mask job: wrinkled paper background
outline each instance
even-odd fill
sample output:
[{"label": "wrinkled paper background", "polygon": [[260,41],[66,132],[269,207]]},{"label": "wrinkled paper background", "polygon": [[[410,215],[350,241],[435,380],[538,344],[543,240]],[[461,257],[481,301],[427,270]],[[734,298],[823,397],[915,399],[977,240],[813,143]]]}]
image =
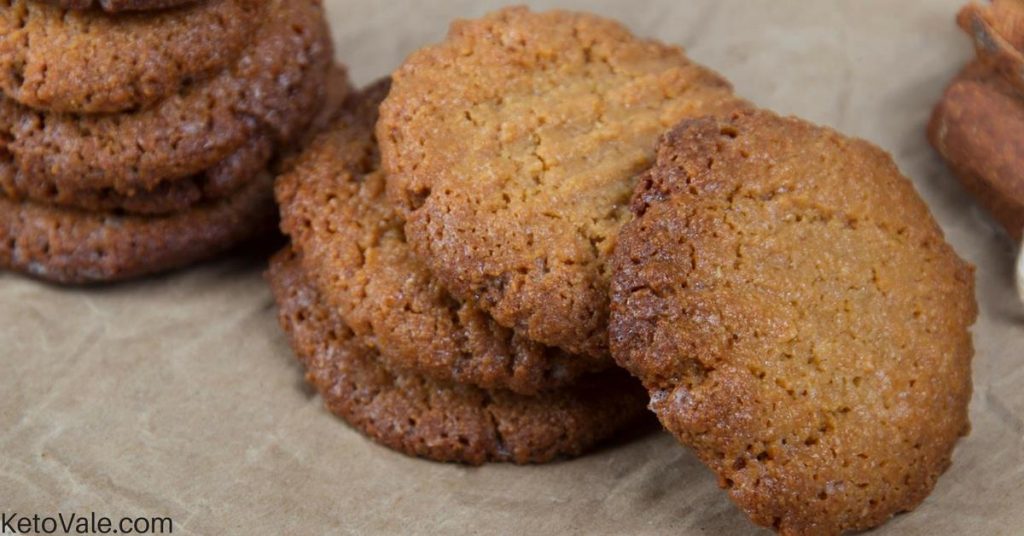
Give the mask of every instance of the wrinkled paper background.
[{"label": "wrinkled paper background", "polygon": [[[271,296],[261,278],[263,259],[250,254],[139,282],[94,289],[61,289],[0,272],[0,512],[52,514],[96,512],[108,516],[171,516],[176,534],[410,533],[747,534],[756,532],[695,458],[663,432],[651,431],[578,460],[538,467],[490,466],[475,469],[411,459],[374,445],[329,414],[306,386],[277,325]],[[959,444],[952,467],[923,506],[886,524],[879,534],[1023,534],[1024,523],[1024,307],[1016,299],[1012,277],[1014,247],[965,194],[929,148],[923,133],[929,112],[945,84],[972,53],[967,39],[952,22],[961,0],[865,1],[694,0],[682,1],[567,0],[559,5],[618,17],[638,33],[685,45],[691,56],[729,76],[740,94],[763,106],[804,117],[868,139],[889,150],[926,199],[959,253],[976,265],[981,316],[974,330],[976,349],[972,434]],[[355,81],[362,85],[390,71],[416,46],[441,39],[451,18],[477,16],[500,5],[493,1],[327,0],[339,58],[350,64]]]}]

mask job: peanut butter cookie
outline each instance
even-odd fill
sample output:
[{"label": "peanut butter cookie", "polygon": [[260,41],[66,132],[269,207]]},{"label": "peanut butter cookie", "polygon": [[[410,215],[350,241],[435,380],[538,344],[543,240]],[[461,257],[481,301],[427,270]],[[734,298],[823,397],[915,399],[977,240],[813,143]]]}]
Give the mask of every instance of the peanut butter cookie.
[{"label": "peanut butter cookie", "polygon": [[302,254],[304,271],[315,281],[326,302],[332,305],[363,343],[380,353],[380,358],[391,370],[410,371],[435,380],[473,384],[488,389],[503,388],[526,394],[566,385],[585,373],[608,367],[612,361],[577,356],[527,340],[493,321],[486,313],[449,295],[410,250],[399,219],[384,196],[385,182],[373,133],[379,103],[387,93],[386,81],[353,98],[334,126],[307,149],[290,173],[278,179],[276,189],[282,215],[282,230],[292,238],[292,247]]},{"label": "peanut butter cookie", "polygon": [[116,281],[180,267],[212,256],[246,239],[273,231],[274,213],[271,178],[266,172],[232,196],[217,202],[200,205],[181,213],[159,217],[127,216],[110,213],[97,213],[50,207],[29,202],[15,202],[0,196],[0,267],[26,273],[39,278],[61,283],[88,283]]},{"label": "peanut butter cookie", "polygon": [[872,145],[793,118],[781,118],[767,111],[685,121],[660,142],[656,165],[641,178],[632,204],[636,219],[624,227],[612,261],[611,349],[616,360],[644,382],[651,395],[651,406],[663,424],[713,470],[734,501],[757,523],[789,535],[834,534],[871,527],[920,504],[949,465],[955,442],[969,430],[967,408],[971,393],[972,339],[968,328],[976,318],[972,268],[953,252],[923,201],[886,153]]},{"label": "peanut butter cookie", "polygon": [[276,15],[267,12],[260,0],[211,0],[183,9],[111,17],[99,11],[72,11],[27,0],[1,0],[0,5],[0,89],[6,96],[32,108],[49,111],[81,113],[120,112],[147,107],[227,68],[235,62],[265,17]]},{"label": "peanut butter cookie", "polygon": [[307,369],[307,380],[319,391],[329,409],[362,433],[393,450],[434,460],[479,464],[487,462],[541,463],[586,452],[643,413],[644,392],[624,371],[614,370],[585,378],[577,385],[531,398],[506,391],[486,391],[469,386],[440,383],[412,374],[391,372],[382,365],[376,352],[364,345],[310,283],[292,253],[286,250],[274,257],[267,275],[279,306],[279,318],[297,356]]},{"label": "peanut butter cookie", "polygon": [[54,184],[35,180],[19,170],[5,150],[4,142],[0,139],[0,190],[11,200],[28,200],[43,204],[94,211],[112,211],[119,210],[134,214],[157,215],[184,211],[197,204],[217,200],[232,194],[254,177],[266,169],[274,153],[273,143],[268,135],[255,134],[249,141],[234,153],[211,168],[200,172],[189,178],[163,182],[151,190],[121,192],[108,187],[99,189],[77,188],[71,185],[65,188],[58,188]]},{"label": "peanut butter cookie", "polygon": [[445,41],[414,53],[394,75],[392,91],[382,105],[378,133],[389,196],[404,216],[408,242],[434,275],[458,300],[475,304],[521,336],[577,354],[599,357],[607,355],[608,255],[615,244],[619,227],[629,218],[628,201],[636,176],[651,164],[658,135],[683,118],[719,113],[746,106],[719,75],[690,61],[679,48],[637,38],[615,22],[590,15],[558,11],[533,13],[524,8],[507,8],[478,20],[455,22]]},{"label": "peanut butter cookie", "polygon": [[94,116],[38,112],[0,96],[0,133],[17,173],[23,174],[40,191],[112,190],[126,196],[156,189],[166,182],[189,178],[212,167],[243,148],[254,136],[269,135],[276,147],[286,146],[303,135],[325,100],[332,62],[332,49],[320,2],[313,0],[273,0],[265,7],[268,17],[251,46],[234,66],[208,81],[161,101],[156,107],[132,113]]}]

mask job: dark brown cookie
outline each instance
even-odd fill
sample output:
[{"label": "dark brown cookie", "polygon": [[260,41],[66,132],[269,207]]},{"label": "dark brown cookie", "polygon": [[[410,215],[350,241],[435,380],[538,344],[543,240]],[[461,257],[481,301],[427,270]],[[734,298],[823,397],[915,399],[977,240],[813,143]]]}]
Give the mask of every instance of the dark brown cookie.
[{"label": "dark brown cookie", "polygon": [[235,66],[212,79],[162,101],[157,107],[134,113],[92,116],[36,112],[0,96],[0,134],[18,170],[40,187],[53,191],[110,189],[126,194],[154,189],[171,180],[187,178],[213,166],[244,146],[255,136],[267,132],[276,146],[285,146],[302,136],[325,99],[327,77],[331,76],[332,49],[320,2],[313,0],[288,1],[274,0],[266,6],[269,18]]},{"label": "dark brown cookie", "polygon": [[0,0],[0,88],[6,96],[27,106],[41,110],[78,113],[122,112],[148,106],[228,67],[237,59],[265,18],[268,14],[259,0],[211,0],[185,9],[111,17],[99,11],[76,12],[27,0]]},{"label": "dark brown cookie", "polygon": [[363,345],[309,282],[291,252],[285,250],[272,260],[268,276],[279,306],[279,319],[290,339],[292,348],[307,369],[307,380],[317,388],[329,409],[365,435],[390,448],[411,455],[437,460],[477,464],[488,462],[541,463],[586,452],[643,413],[644,393],[624,371],[614,370],[586,378],[575,386],[532,398],[505,391],[485,391],[473,387],[438,383],[413,374],[393,374],[380,364],[377,353]]},{"label": "dark brown cookie", "polygon": [[232,196],[218,202],[199,206],[184,212],[162,217],[125,216],[54,208],[27,202],[19,203],[0,197],[0,267],[22,272],[47,280],[63,283],[86,283],[116,281],[167,270],[208,258],[242,241],[263,233],[273,235],[274,209],[271,177],[265,172]]},{"label": "dark brown cookie", "polygon": [[382,105],[378,133],[390,199],[404,212],[409,242],[440,282],[459,300],[475,302],[501,324],[530,339],[575,353],[598,357],[607,355],[608,252],[613,248],[620,225],[629,218],[627,203],[637,174],[651,164],[657,136],[683,118],[727,111],[746,106],[719,75],[690,61],[679,48],[637,38],[619,24],[592,15],[555,11],[535,14],[523,8],[509,8],[476,20],[455,22],[445,42],[414,53],[395,74],[391,93]]},{"label": "dark brown cookie", "polygon": [[266,168],[274,153],[273,144],[269,136],[257,134],[237,151],[211,168],[203,171],[190,178],[164,182],[151,190],[120,192],[112,188],[90,189],[70,187],[62,189],[53,184],[35,180],[18,170],[4,149],[4,142],[0,139],[0,189],[11,200],[28,200],[43,204],[75,208],[98,212],[120,210],[130,213],[148,215],[157,215],[185,211],[195,205],[216,200],[231,195]]},{"label": "dark brown cookie", "polygon": [[1024,176],[1021,172],[1024,167],[1024,99],[1005,78],[986,65],[975,62],[962,71],[947,89],[942,99],[934,110],[928,131],[930,141],[964,185],[990,212],[1012,237],[1019,241],[1024,233]]},{"label": "dark brown cookie", "polygon": [[712,469],[735,502],[757,523],[790,535],[824,535],[869,528],[921,503],[949,464],[956,440],[967,432],[973,350],[969,327],[976,318],[972,269],[952,251],[922,200],[886,153],[866,142],[768,112],[752,112],[720,120],[709,118],[684,122],[661,141],[655,166],[640,179],[633,205],[636,219],[624,227],[612,261],[611,349],[616,360],[645,383],[660,421]]},{"label": "dark brown cookie", "polygon": [[345,114],[300,157],[293,171],[277,180],[276,190],[282,216],[282,230],[291,236],[293,247],[303,255],[304,269],[324,292],[324,297],[366,345],[376,349],[390,369],[412,371],[437,380],[473,384],[487,389],[506,388],[526,395],[567,384],[584,374],[608,367],[612,361],[575,356],[525,339],[498,325],[477,307],[456,301],[434,279],[426,268],[413,256],[403,234],[401,221],[385,198],[384,177],[379,170],[379,158],[373,132],[379,103],[387,93],[387,83],[380,83],[351,100]]},{"label": "dark brown cookie", "polygon": [[201,0],[40,0],[65,9],[87,10],[96,7],[110,13],[115,13],[129,11],[140,11],[166,9],[191,4],[197,3]]}]

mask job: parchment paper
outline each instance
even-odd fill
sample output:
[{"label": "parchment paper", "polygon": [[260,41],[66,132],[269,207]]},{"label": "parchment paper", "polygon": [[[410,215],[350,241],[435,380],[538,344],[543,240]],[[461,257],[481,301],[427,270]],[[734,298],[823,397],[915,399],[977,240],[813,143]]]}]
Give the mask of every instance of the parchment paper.
[{"label": "parchment paper", "polygon": [[[756,532],[694,457],[667,435],[655,430],[578,460],[537,467],[489,466],[475,469],[411,459],[374,445],[325,411],[303,380],[276,322],[271,296],[261,278],[263,260],[253,255],[210,263],[158,278],[104,288],[60,289],[4,272],[0,282],[0,512],[51,514],[96,512],[108,516],[171,516],[176,534],[321,534],[325,533],[488,534],[748,534]],[[1024,309],[1017,300],[1012,280],[1013,246],[969,199],[925,142],[923,125],[947,81],[971,54],[970,44],[952,23],[961,0],[796,0],[578,1],[559,4],[620,18],[636,32],[684,45],[692,56],[730,77],[739,93],[766,107],[801,116],[871,140],[890,151],[924,196],[959,253],[976,265],[981,318],[975,328],[975,391],[971,408],[973,433],[959,444],[952,467],[923,506],[888,523],[878,534],[1024,534]],[[417,46],[441,39],[451,18],[477,16],[500,5],[492,1],[328,0],[339,58],[350,64],[355,81],[362,84],[387,73]]]}]

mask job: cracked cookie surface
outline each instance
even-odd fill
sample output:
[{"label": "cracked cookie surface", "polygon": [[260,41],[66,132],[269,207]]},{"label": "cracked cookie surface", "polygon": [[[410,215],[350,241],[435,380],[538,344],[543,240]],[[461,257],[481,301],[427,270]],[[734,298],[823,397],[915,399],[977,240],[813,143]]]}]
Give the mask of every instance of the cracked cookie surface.
[{"label": "cracked cookie surface", "polygon": [[715,472],[733,499],[755,522],[787,534],[833,534],[872,527],[921,503],[949,463],[956,440],[967,433],[973,349],[969,328],[977,314],[973,291],[973,269],[952,251],[926,206],[886,153],[872,145],[796,119],[756,112],[684,122],[661,141],[655,166],[640,179],[632,206],[637,218],[625,226],[614,254],[610,332],[612,352],[618,363],[640,378],[651,393],[651,406],[663,424]]},{"label": "cracked cookie surface", "polygon": [[158,106],[134,113],[90,116],[37,112],[0,96],[0,151],[15,167],[39,188],[51,191],[99,190],[108,189],[124,194],[150,190],[177,179],[187,179],[221,162],[258,135],[269,135],[275,146],[286,146],[302,137],[326,98],[328,78],[332,76],[332,47],[320,3],[314,0],[287,1],[274,0],[265,7],[270,15],[238,62],[220,75],[162,101]]},{"label": "cracked cookie surface", "polygon": [[523,8],[509,8],[477,20],[455,22],[445,42],[416,51],[395,73],[391,92],[382,105],[377,132],[389,197],[405,218],[408,241],[441,283],[459,300],[475,303],[500,323],[527,338],[577,354],[607,356],[607,255],[614,245],[619,227],[628,219],[628,201],[636,175],[651,164],[657,135],[683,118],[718,113],[746,106],[719,75],[688,60],[680,49],[637,38],[620,25],[596,16],[557,11],[535,14]]},{"label": "cracked cookie surface", "polygon": [[27,0],[5,0],[0,3],[0,88],[6,96],[34,109],[78,113],[113,113],[143,108],[228,68],[239,56],[267,14],[260,0],[212,0],[193,6],[167,11],[109,16],[99,11],[72,11]]},{"label": "cracked cookie surface", "polygon": [[373,132],[378,106],[389,88],[383,81],[351,99],[345,113],[302,154],[291,172],[277,179],[276,194],[282,213],[282,230],[291,237],[294,250],[301,252],[304,270],[323,291],[324,300],[338,308],[338,313],[365,344],[375,349],[391,369],[411,371],[441,381],[469,383],[485,388],[504,388],[526,394],[566,385],[584,374],[608,367],[612,362],[574,355],[530,341],[501,326],[480,309],[453,299],[413,255],[402,231],[402,222],[384,196],[385,185]]},{"label": "cracked cookie surface", "polygon": [[279,307],[279,318],[295,353],[307,370],[307,380],[319,391],[327,407],[359,431],[393,450],[434,460],[479,464],[489,462],[540,463],[584,453],[644,412],[644,393],[623,371],[613,370],[585,378],[577,385],[535,397],[517,395],[507,391],[485,391],[471,386],[439,383],[414,374],[393,373],[381,365],[377,353],[363,345],[307,279],[293,253],[286,249],[273,258],[267,275]]}]

